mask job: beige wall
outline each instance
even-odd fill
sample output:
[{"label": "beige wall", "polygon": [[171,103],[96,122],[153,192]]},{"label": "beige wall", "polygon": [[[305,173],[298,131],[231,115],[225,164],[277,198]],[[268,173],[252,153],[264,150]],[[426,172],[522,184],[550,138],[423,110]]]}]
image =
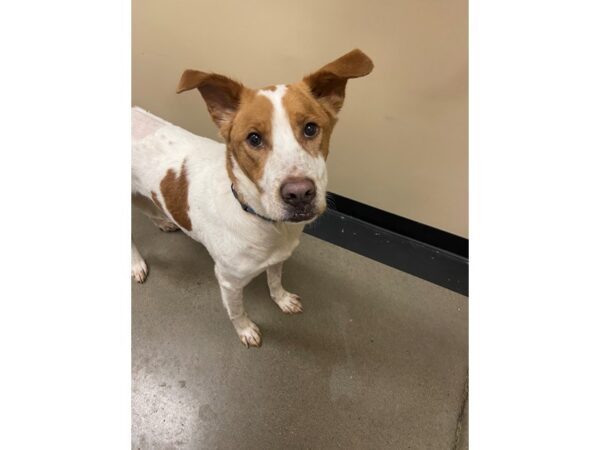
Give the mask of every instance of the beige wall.
[{"label": "beige wall", "polygon": [[349,81],[345,105],[332,140],[328,165],[331,191],[467,238],[467,0],[411,0],[377,1],[315,0],[294,1],[276,0],[239,1],[227,0],[133,0],[133,32],[132,43],[133,103],[198,134],[216,138],[216,131],[197,92],[176,95],[174,91],[182,71],[190,68],[227,74],[254,88],[295,81],[304,74],[356,47],[360,48],[374,60],[375,68],[371,76]]}]

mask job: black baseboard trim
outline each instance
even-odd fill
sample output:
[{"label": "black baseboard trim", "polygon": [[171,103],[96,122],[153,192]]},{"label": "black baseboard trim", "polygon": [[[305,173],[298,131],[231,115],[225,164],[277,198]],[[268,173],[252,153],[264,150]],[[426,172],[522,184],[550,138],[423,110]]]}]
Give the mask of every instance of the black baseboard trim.
[{"label": "black baseboard trim", "polygon": [[412,221],[335,194],[329,194],[334,203],[320,218],[304,229],[306,233],[354,252],[446,288],[463,295],[468,295],[468,240],[417,222]]},{"label": "black baseboard trim", "polygon": [[463,257],[468,259],[468,239],[447,232],[377,208],[373,207],[334,193],[328,193],[328,197],[330,208],[355,218],[387,230],[416,240]]}]

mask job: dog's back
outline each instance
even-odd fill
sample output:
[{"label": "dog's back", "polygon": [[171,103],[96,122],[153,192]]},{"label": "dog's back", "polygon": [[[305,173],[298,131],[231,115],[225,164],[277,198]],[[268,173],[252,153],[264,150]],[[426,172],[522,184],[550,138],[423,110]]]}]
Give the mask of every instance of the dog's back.
[{"label": "dog's back", "polygon": [[220,169],[224,166],[225,145],[213,140],[195,135],[160,118],[138,107],[133,107],[132,112],[132,193],[151,198],[153,192],[158,195],[160,184],[167,172],[172,170],[178,173],[185,161],[186,168],[195,170],[199,168],[203,171],[208,170],[212,167]]}]

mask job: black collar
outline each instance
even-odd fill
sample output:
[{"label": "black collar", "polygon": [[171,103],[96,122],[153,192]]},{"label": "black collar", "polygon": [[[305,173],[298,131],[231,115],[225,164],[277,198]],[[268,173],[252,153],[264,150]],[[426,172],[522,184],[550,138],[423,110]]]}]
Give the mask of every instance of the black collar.
[{"label": "black collar", "polygon": [[241,207],[244,211],[248,213],[256,216],[266,221],[273,223],[277,222],[275,221],[259,214],[250,207],[249,205],[242,203],[236,191],[235,190],[233,183],[231,185],[231,189],[233,194],[235,198],[239,203]]}]

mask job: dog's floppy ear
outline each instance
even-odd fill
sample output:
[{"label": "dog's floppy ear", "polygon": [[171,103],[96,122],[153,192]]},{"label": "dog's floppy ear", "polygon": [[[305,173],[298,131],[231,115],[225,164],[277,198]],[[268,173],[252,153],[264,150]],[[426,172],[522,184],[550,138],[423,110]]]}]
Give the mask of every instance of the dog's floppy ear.
[{"label": "dog's floppy ear", "polygon": [[307,84],[314,97],[325,106],[332,110],[335,115],[341,109],[344,100],[346,83],[348,79],[365,76],[371,72],[374,66],[372,60],[359,49],[355,49],[324,66],[317,71],[303,78],[303,82]]},{"label": "dog's floppy ear", "polygon": [[186,70],[182,75],[176,92],[179,93],[196,88],[199,90],[207,105],[208,110],[213,120],[221,130],[231,121],[238,108],[242,94],[245,89],[243,85],[222,75],[211,73],[206,73],[194,70]]}]

